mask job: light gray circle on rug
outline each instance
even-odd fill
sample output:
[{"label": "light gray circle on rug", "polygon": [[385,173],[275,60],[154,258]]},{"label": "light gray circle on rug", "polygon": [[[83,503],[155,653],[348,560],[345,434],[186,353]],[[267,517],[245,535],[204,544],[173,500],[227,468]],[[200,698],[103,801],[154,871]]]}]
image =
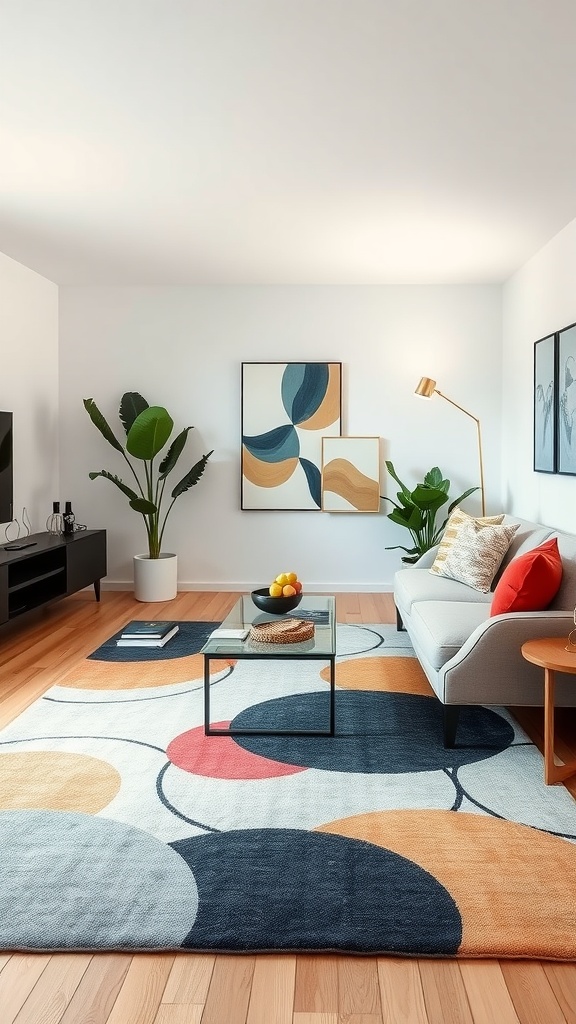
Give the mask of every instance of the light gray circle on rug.
[{"label": "light gray circle on rug", "polygon": [[138,829],[112,820],[79,813],[27,810],[0,812],[0,949],[135,949],[178,947],[196,920],[198,905],[198,891],[193,874],[182,858],[170,847]]},{"label": "light gray circle on rug", "polygon": [[337,640],[336,647],[338,656],[349,656],[367,654],[377,650],[379,655],[389,654],[401,657],[406,656],[414,656],[413,648],[407,633],[402,631],[397,631],[396,627],[387,624],[370,626],[359,624],[339,624],[337,628]]}]

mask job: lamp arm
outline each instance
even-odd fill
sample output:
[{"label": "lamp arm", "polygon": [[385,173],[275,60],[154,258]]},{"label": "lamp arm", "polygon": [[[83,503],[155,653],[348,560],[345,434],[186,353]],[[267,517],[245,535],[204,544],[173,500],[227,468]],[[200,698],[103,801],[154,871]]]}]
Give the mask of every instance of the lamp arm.
[{"label": "lamp arm", "polygon": [[480,422],[479,418],[435,388],[434,392],[475,421],[477,429],[478,448],[479,458],[480,481],[482,516],[486,516],[484,482],[483,461]]},{"label": "lamp arm", "polygon": [[474,420],[479,424],[479,419],[470,412],[437,389],[434,389],[434,392]]}]

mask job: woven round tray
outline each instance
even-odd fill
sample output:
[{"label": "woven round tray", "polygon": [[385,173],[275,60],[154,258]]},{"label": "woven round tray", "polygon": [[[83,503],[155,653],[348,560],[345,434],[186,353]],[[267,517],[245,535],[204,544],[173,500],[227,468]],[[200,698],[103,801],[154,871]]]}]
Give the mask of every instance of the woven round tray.
[{"label": "woven round tray", "polygon": [[252,625],[250,629],[250,640],[258,642],[284,644],[301,642],[312,638],[314,634],[314,623],[307,621],[291,618],[280,621],[272,621]]}]

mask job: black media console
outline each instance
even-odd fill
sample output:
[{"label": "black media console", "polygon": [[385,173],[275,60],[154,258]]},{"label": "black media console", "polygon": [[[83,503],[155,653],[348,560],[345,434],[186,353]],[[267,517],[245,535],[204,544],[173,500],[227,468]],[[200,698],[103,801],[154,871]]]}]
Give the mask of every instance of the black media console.
[{"label": "black media console", "polygon": [[[96,599],[100,601],[100,581],[107,573],[106,552],[106,530],[87,530],[77,532],[68,537],[45,532],[31,535],[14,542],[0,543],[0,626],[23,614],[43,606],[57,599],[68,596],[90,585],[94,586]],[[13,545],[22,545],[15,549]]]}]

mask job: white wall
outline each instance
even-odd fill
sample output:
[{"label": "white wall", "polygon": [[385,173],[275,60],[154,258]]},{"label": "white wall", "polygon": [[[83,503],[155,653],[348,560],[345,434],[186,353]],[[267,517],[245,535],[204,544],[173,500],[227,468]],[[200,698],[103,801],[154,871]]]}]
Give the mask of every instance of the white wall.
[{"label": "white wall", "polygon": [[[238,588],[263,584],[283,569],[295,569],[308,588],[375,590],[389,588],[400,555],[384,546],[408,543],[408,534],[381,514],[240,511],[240,377],[242,361],[331,360],[343,362],[343,433],[382,436],[382,459],[391,457],[401,477],[413,485],[435,463],[453,480],[453,497],[479,481],[475,424],[439,398],[424,403],[411,394],[421,375],[433,376],[446,394],[482,418],[488,510],[500,510],[501,290],[499,286],[87,288],[63,287],[60,291],[60,400],[62,497],[72,499],[78,522],[108,529],[109,585],[132,583],[132,554],[146,550],[142,520],[110,482],[88,479],[88,471],[105,469],[123,476],[125,464],[94,428],[82,406],[82,398],[91,396],[119,432],[118,403],[123,391],[139,390],[151,404],[165,404],[178,427],[194,424],[188,443],[189,465],[205,452],[216,449],[202,481],[177,501],[169,523],[164,549],[178,551],[180,588]],[[466,505],[473,514],[480,509],[475,495]]]},{"label": "white wall", "polygon": [[507,282],[503,291],[503,495],[508,511],[572,533],[576,532],[576,477],[535,473],[533,469],[533,368],[534,342],[576,321],[576,219],[556,236]]},{"label": "white wall", "polygon": [[[21,521],[23,506],[27,511],[33,531],[44,530],[47,517],[52,510],[52,501],[58,498],[58,305],[58,289],[56,285],[6,256],[0,252],[0,408],[14,413],[14,516]],[[13,525],[9,531],[10,540],[16,533]],[[4,538],[5,527],[1,526],[0,541]]]}]

